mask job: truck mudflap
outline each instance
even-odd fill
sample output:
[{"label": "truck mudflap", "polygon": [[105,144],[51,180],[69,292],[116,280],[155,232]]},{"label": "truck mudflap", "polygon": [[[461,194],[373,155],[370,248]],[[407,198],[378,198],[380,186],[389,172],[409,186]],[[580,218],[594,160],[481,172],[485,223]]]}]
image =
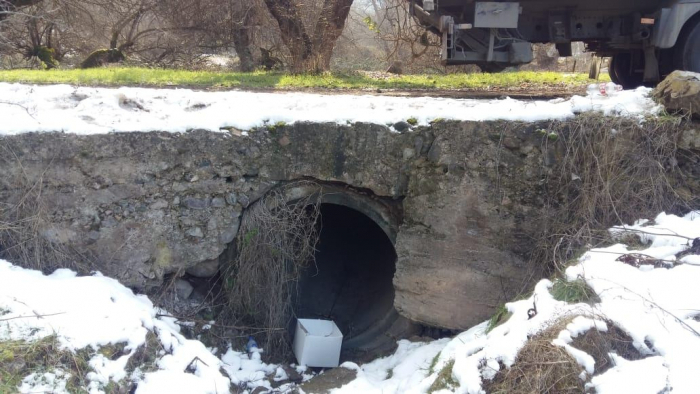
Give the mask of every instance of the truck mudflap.
[{"label": "truck mudflap", "polygon": [[682,29],[689,20],[700,13],[700,1],[694,1],[690,2],[679,2],[670,7],[661,9],[655,25],[652,41],[652,46],[662,49],[666,49],[674,47]]}]

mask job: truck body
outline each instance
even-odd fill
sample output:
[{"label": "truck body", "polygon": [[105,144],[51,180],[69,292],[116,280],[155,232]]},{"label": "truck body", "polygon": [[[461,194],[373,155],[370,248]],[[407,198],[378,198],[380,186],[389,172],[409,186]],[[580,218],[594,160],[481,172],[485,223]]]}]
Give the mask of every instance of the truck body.
[{"label": "truck body", "polygon": [[611,57],[610,72],[612,80],[627,87],[655,83],[675,69],[700,70],[700,0],[558,0],[484,1],[466,0],[409,0],[412,13],[423,26],[441,36],[443,63],[447,65],[477,64],[485,71],[499,71],[511,66],[528,63],[533,60],[532,43],[554,43],[562,56],[571,56],[571,42],[584,42],[589,50],[603,57]]}]

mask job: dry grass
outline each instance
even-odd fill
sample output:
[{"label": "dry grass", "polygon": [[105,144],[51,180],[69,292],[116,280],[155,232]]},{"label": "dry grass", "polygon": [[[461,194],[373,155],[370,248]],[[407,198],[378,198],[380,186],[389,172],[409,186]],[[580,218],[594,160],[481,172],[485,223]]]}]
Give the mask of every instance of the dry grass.
[{"label": "dry grass", "polygon": [[301,270],[313,262],[319,231],[319,223],[321,195],[313,195],[289,202],[285,192],[291,188],[301,186],[308,181],[299,181],[271,190],[260,200],[246,210],[243,216],[236,243],[238,253],[230,265],[223,270],[224,286],[229,303],[223,314],[224,320],[236,325],[248,325],[250,334],[263,334],[262,344],[268,354],[277,357],[287,355],[290,347],[287,336],[287,328],[293,316],[293,302],[297,289],[297,283]]},{"label": "dry grass", "polygon": [[[508,369],[501,369],[492,380],[483,382],[486,393],[499,394],[572,393],[585,393],[585,381],[578,377],[584,369],[564,348],[551,343],[574,317],[570,316],[559,320],[544,331],[529,339],[518,355],[514,364]],[[603,373],[614,365],[609,353],[615,353],[629,360],[636,360],[644,358],[633,345],[632,340],[625,332],[613,325],[610,321],[606,321],[609,330],[605,332],[592,329],[574,339],[571,346],[587,353],[595,359],[594,375]]]},{"label": "dry grass", "polygon": [[581,393],[585,392],[584,383],[579,377],[582,368],[570,354],[563,348],[552,344],[552,340],[556,338],[560,332],[571,319],[556,323],[546,330],[527,341],[526,345],[520,350],[514,364],[509,369],[501,369],[492,381],[484,381],[484,388],[488,393],[499,394],[567,393]]},{"label": "dry grass", "polygon": [[609,355],[612,352],[628,360],[638,360],[645,357],[634,347],[632,338],[610,321],[605,321],[608,327],[608,331],[602,332],[594,328],[575,338],[570,345],[592,356],[595,361],[595,366],[594,375],[601,374],[614,366],[614,362]]},{"label": "dry grass", "polygon": [[[530,259],[539,268],[546,262],[547,268],[561,272],[583,248],[611,242],[608,227],[632,222],[636,219],[655,216],[659,212],[682,213],[700,206],[700,196],[693,194],[684,182],[693,175],[684,174],[676,159],[684,156],[690,162],[700,162],[697,152],[680,152],[676,142],[683,129],[680,124],[681,119],[673,118],[648,119],[643,124],[631,119],[604,117],[598,114],[578,115],[574,120],[550,122],[546,128],[541,130],[544,154],[558,163],[546,172],[546,214],[543,220],[542,233],[535,238],[536,248]],[[556,142],[547,137],[552,134],[557,135]]]},{"label": "dry grass", "polygon": [[13,151],[6,147],[0,145],[0,163],[13,161],[17,170],[12,184],[8,185],[16,198],[4,198],[0,200],[0,258],[5,259],[26,268],[37,269],[47,273],[59,268],[69,268],[81,273],[89,273],[91,266],[91,258],[65,246],[60,240],[61,236],[56,234],[50,225],[50,214],[44,192],[44,173],[37,177],[30,177],[24,167],[21,161]]}]

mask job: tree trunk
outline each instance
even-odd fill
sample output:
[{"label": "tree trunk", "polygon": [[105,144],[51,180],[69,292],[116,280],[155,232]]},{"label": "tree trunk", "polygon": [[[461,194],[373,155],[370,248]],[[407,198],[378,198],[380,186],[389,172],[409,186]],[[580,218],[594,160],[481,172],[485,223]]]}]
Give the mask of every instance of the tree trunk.
[{"label": "tree trunk", "polygon": [[244,72],[254,71],[255,65],[252,53],[250,49],[250,39],[247,28],[243,27],[244,28],[236,28],[232,31],[234,48],[238,56],[240,63],[240,70]]},{"label": "tree trunk", "polygon": [[331,56],[336,43],[344,28],[353,0],[325,0],[316,25],[313,44],[314,50],[318,57],[318,65],[320,68],[316,71],[328,71],[330,67]]},{"label": "tree trunk", "polygon": [[264,0],[273,17],[277,20],[283,41],[289,50],[292,58],[291,71],[295,73],[317,73],[329,70],[332,52],[336,42],[343,30],[353,0],[325,0],[315,27],[313,40],[307,33],[296,5],[290,0]]},{"label": "tree trunk", "polygon": [[301,18],[295,4],[290,0],[265,0],[266,6],[279,25],[282,40],[289,50],[292,57],[291,72],[300,73],[305,71],[306,64],[311,56],[313,51],[311,39],[306,32]]}]

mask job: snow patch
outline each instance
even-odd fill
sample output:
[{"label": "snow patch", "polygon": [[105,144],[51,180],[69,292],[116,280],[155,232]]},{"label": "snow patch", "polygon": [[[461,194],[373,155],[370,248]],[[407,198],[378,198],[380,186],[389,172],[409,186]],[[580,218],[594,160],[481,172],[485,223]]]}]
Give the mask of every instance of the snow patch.
[{"label": "snow patch", "polygon": [[[595,372],[595,361],[590,355],[571,345],[573,339],[593,328],[603,332],[609,329],[607,320],[630,335],[639,351],[652,357],[630,362],[615,354],[610,354],[615,366],[604,373],[590,378],[586,386],[599,393],[658,393],[667,390],[676,393],[695,393],[700,391],[700,375],[696,373],[700,359],[700,322],[695,319],[700,309],[700,269],[695,263],[700,255],[685,255],[674,268],[637,268],[615,260],[618,256],[628,253],[627,245],[617,244],[610,247],[590,250],[573,266],[566,270],[567,280],[584,280],[597,294],[601,301],[596,304],[570,304],[555,300],[549,292],[552,282],[546,279],[540,281],[535,287],[533,295],[527,299],[509,303],[505,306],[512,315],[506,322],[486,334],[487,321],[447,341],[443,340],[419,345],[402,344],[394,355],[359,367],[358,378],[337,392],[381,391],[385,393],[426,393],[441,370],[453,359],[452,377],[459,383],[455,393],[484,393],[483,382],[494,378],[502,367],[509,368],[515,363],[519,352],[531,338],[565,319],[572,319],[553,341],[556,345],[564,347],[582,367],[581,379],[585,381]],[[611,229],[612,233],[632,232],[648,243],[647,249],[634,252],[665,260],[675,260],[675,255],[688,249],[696,238],[700,237],[700,210],[681,217],[661,213],[653,221],[640,221],[630,226],[622,226]],[[388,379],[383,371],[402,360],[406,361],[414,357],[414,373],[400,381],[395,381],[395,375]],[[426,372],[424,366],[429,354],[437,354],[437,360],[432,371]],[[531,317],[527,313],[535,305],[538,313]]]},{"label": "snow patch", "polygon": [[[35,340],[55,334],[62,349],[73,351],[88,347],[96,349],[108,345],[124,344],[126,354],[112,361],[97,352],[88,362],[93,371],[86,374],[90,393],[101,393],[109,382],[130,379],[138,384],[136,394],[177,392],[196,393],[229,393],[232,381],[219,370],[225,370],[237,386],[241,384],[251,388],[259,386],[270,387],[265,375],[276,372],[277,367],[261,363],[259,354],[251,360],[246,354],[230,351],[221,360],[199,341],[186,339],[180,332],[174,318],[166,317],[167,313],[155,307],[146,296],[135,294],[115,280],[98,274],[92,276],[80,277],[70,270],[60,269],[49,275],[15,266],[0,259],[0,308],[5,311],[0,322],[0,340]],[[165,350],[157,361],[158,371],[143,374],[139,369],[127,376],[126,366],[129,359],[140,345],[144,345],[148,331],[154,332]],[[33,374],[24,378],[20,392],[63,392],[68,375],[57,369],[40,375]]]},{"label": "snow patch", "polygon": [[584,96],[574,96],[568,99],[522,101],[509,98],[501,99],[458,99],[427,97],[402,97],[359,95],[328,95],[304,93],[258,93],[239,91],[217,92],[194,91],[189,89],[115,88],[74,87],[67,85],[33,85],[0,83],[0,120],[0,134],[59,131],[78,134],[96,134],[113,132],[150,131],[184,132],[193,129],[216,131],[229,126],[244,130],[267,124],[304,122],[327,122],[341,124],[361,122],[389,125],[415,117],[419,125],[426,125],[436,118],[475,121],[498,120],[537,121],[569,118],[580,112],[598,111],[605,114],[640,118],[660,112],[660,107],[649,98],[650,89],[644,88],[602,95],[596,85]]}]

